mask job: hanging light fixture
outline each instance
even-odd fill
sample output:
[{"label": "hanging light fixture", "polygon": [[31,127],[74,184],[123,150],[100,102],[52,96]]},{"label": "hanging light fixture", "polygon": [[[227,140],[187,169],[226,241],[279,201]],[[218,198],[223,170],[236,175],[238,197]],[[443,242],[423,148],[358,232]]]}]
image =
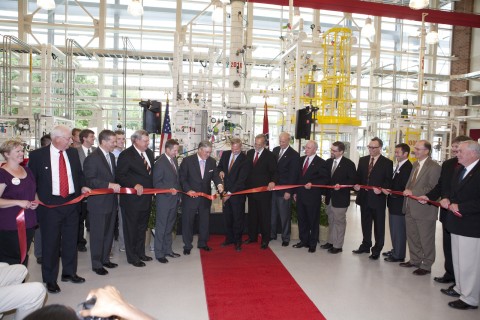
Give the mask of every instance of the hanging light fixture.
[{"label": "hanging light fixture", "polygon": [[137,17],[137,16],[141,16],[145,13],[144,12],[143,6],[140,0],[131,0],[127,10],[131,15]]},{"label": "hanging light fixture", "polygon": [[423,9],[429,6],[429,0],[410,0],[409,5],[410,8],[413,9],[418,10]]},{"label": "hanging light fixture", "polygon": [[212,0],[212,21],[216,23],[223,23],[223,13],[224,15],[223,5],[222,1],[218,0]]},{"label": "hanging light fixture", "polygon": [[427,34],[425,40],[427,44],[437,44],[439,41],[439,37],[436,26],[432,25],[430,26],[430,30]]},{"label": "hanging light fixture", "polygon": [[56,5],[54,0],[37,0],[37,6],[41,7],[42,9],[49,10],[55,9]]},{"label": "hanging light fixture", "polygon": [[374,26],[373,26],[371,18],[368,17],[365,21],[364,27],[362,29],[361,33],[363,37],[369,38],[375,35],[376,32]]}]

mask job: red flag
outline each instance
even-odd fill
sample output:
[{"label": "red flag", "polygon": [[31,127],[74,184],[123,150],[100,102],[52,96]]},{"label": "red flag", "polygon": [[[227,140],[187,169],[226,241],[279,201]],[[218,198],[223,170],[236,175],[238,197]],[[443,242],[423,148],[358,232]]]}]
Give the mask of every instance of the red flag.
[{"label": "red flag", "polygon": [[266,145],[268,148],[269,144],[269,129],[268,114],[267,107],[267,103],[265,100],[264,109],[263,127],[263,133],[266,137]]},{"label": "red flag", "polygon": [[165,114],[164,119],[162,132],[160,146],[160,155],[162,152],[164,144],[164,140],[166,141],[169,139],[171,139],[171,128],[169,112],[169,101],[167,98]]}]

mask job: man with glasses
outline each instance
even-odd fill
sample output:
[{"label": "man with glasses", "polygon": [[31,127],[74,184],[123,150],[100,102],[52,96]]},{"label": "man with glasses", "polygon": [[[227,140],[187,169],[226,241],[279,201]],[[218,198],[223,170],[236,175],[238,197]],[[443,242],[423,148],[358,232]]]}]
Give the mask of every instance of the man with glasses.
[{"label": "man with glasses", "polygon": [[[405,197],[403,204],[403,211],[405,216],[407,240],[409,249],[410,259],[408,262],[400,263],[400,266],[408,268],[413,267],[418,268],[412,272],[415,275],[425,275],[431,273],[431,267],[435,260],[435,238],[436,222],[438,215],[438,207],[431,205],[422,205],[416,200]],[[440,177],[441,167],[435,161],[430,158],[431,152],[431,144],[425,140],[420,140],[415,144],[414,151],[417,161],[414,162],[412,170],[404,192],[405,196],[413,195],[418,196],[424,195],[433,189],[436,185]]]},{"label": "man with glasses", "polygon": [[344,157],[345,145],[342,141],[335,141],[330,148],[331,154],[331,158],[326,160],[326,164],[331,176],[330,185],[337,187],[334,189],[327,189],[326,196],[327,211],[329,226],[328,242],[320,247],[323,249],[328,249],[328,253],[336,254],[342,252],[347,221],[346,220],[346,213],[350,203],[350,194],[351,188],[340,188],[339,185],[353,185],[356,181],[356,171],[355,164],[349,159]]},{"label": "man with glasses", "polygon": [[[358,192],[356,200],[356,204],[360,206],[361,210],[361,220],[363,239],[360,247],[352,252],[356,254],[369,253],[371,248],[371,254],[369,258],[377,261],[384,246],[385,230],[385,219],[386,197],[381,190],[390,188],[392,177],[393,162],[389,159],[380,154],[383,146],[383,142],[379,137],[374,137],[368,144],[369,155],[360,158],[357,170],[357,183],[353,188]],[[374,230],[375,244],[372,248],[372,223]],[[373,189],[362,189],[359,185],[369,186],[373,186]]]},{"label": "man with glasses", "polygon": [[86,192],[90,192],[89,188],[85,187],[85,182],[77,150],[73,148],[69,148],[72,140],[71,130],[65,126],[57,126],[51,131],[52,143],[48,146],[35,150],[30,153],[29,167],[35,176],[39,201],[49,205],[61,205],[55,208],[48,208],[40,205],[37,210],[41,230],[42,244],[42,276],[49,293],[60,293],[60,288],[57,283],[59,268],[59,257],[61,248],[62,274],[61,278],[62,282],[83,283],[85,279],[77,275],[77,242],[80,208],[80,204],[61,206],[65,203]]}]

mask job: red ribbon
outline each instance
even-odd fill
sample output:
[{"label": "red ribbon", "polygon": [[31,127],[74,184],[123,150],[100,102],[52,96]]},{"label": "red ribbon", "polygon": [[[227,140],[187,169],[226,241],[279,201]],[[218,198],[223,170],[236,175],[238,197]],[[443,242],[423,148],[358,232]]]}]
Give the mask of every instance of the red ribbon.
[{"label": "red ribbon", "polygon": [[20,249],[21,263],[23,263],[26,257],[27,251],[27,242],[26,229],[25,216],[25,212],[23,208],[17,213],[16,220],[17,229],[19,244]]}]

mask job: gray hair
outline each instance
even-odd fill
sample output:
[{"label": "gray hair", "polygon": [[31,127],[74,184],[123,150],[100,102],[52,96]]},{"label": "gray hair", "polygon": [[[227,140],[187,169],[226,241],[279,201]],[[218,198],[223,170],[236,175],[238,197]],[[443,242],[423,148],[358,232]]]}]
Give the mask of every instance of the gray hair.
[{"label": "gray hair", "polygon": [[199,143],[198,149],[208,148],[212,148],[212,143],[206,140],[204,140]]},{"label": "gray hair", "polygon": [[290,133],[286,132],[282,132],[279,134],[279,138],[283,136],[287,137],[289,141],[291,138],[291,137]]},{"label": "gray hair", "polygon": [[141,140],[142,136],[149,136],[148,132],[144,130],[136,130],[131,136],[131,142],[133,143],[138,140]]},{"label": "gray hair", "polygon": [[310,140],[306,142],[309,143],[313,143],[316,151],[317,149],[318,151],[318,143],[314,140]]},{"label": "gray hair", "polygon": [[476,157],[480,158],[480,145],[478,142],[471,140],[466,141],[460,142],[460,146],[461,145],[465,144],[469,150],[473,151],[475,153]]},{"label": "gray hair", "polygon": [[52,139],[58,137],[63,137],[63,134],[67,132],[70,134],[71,134],[71,129],[64,125],[58,125],[53,128],[50,134],[52,138]]}]

